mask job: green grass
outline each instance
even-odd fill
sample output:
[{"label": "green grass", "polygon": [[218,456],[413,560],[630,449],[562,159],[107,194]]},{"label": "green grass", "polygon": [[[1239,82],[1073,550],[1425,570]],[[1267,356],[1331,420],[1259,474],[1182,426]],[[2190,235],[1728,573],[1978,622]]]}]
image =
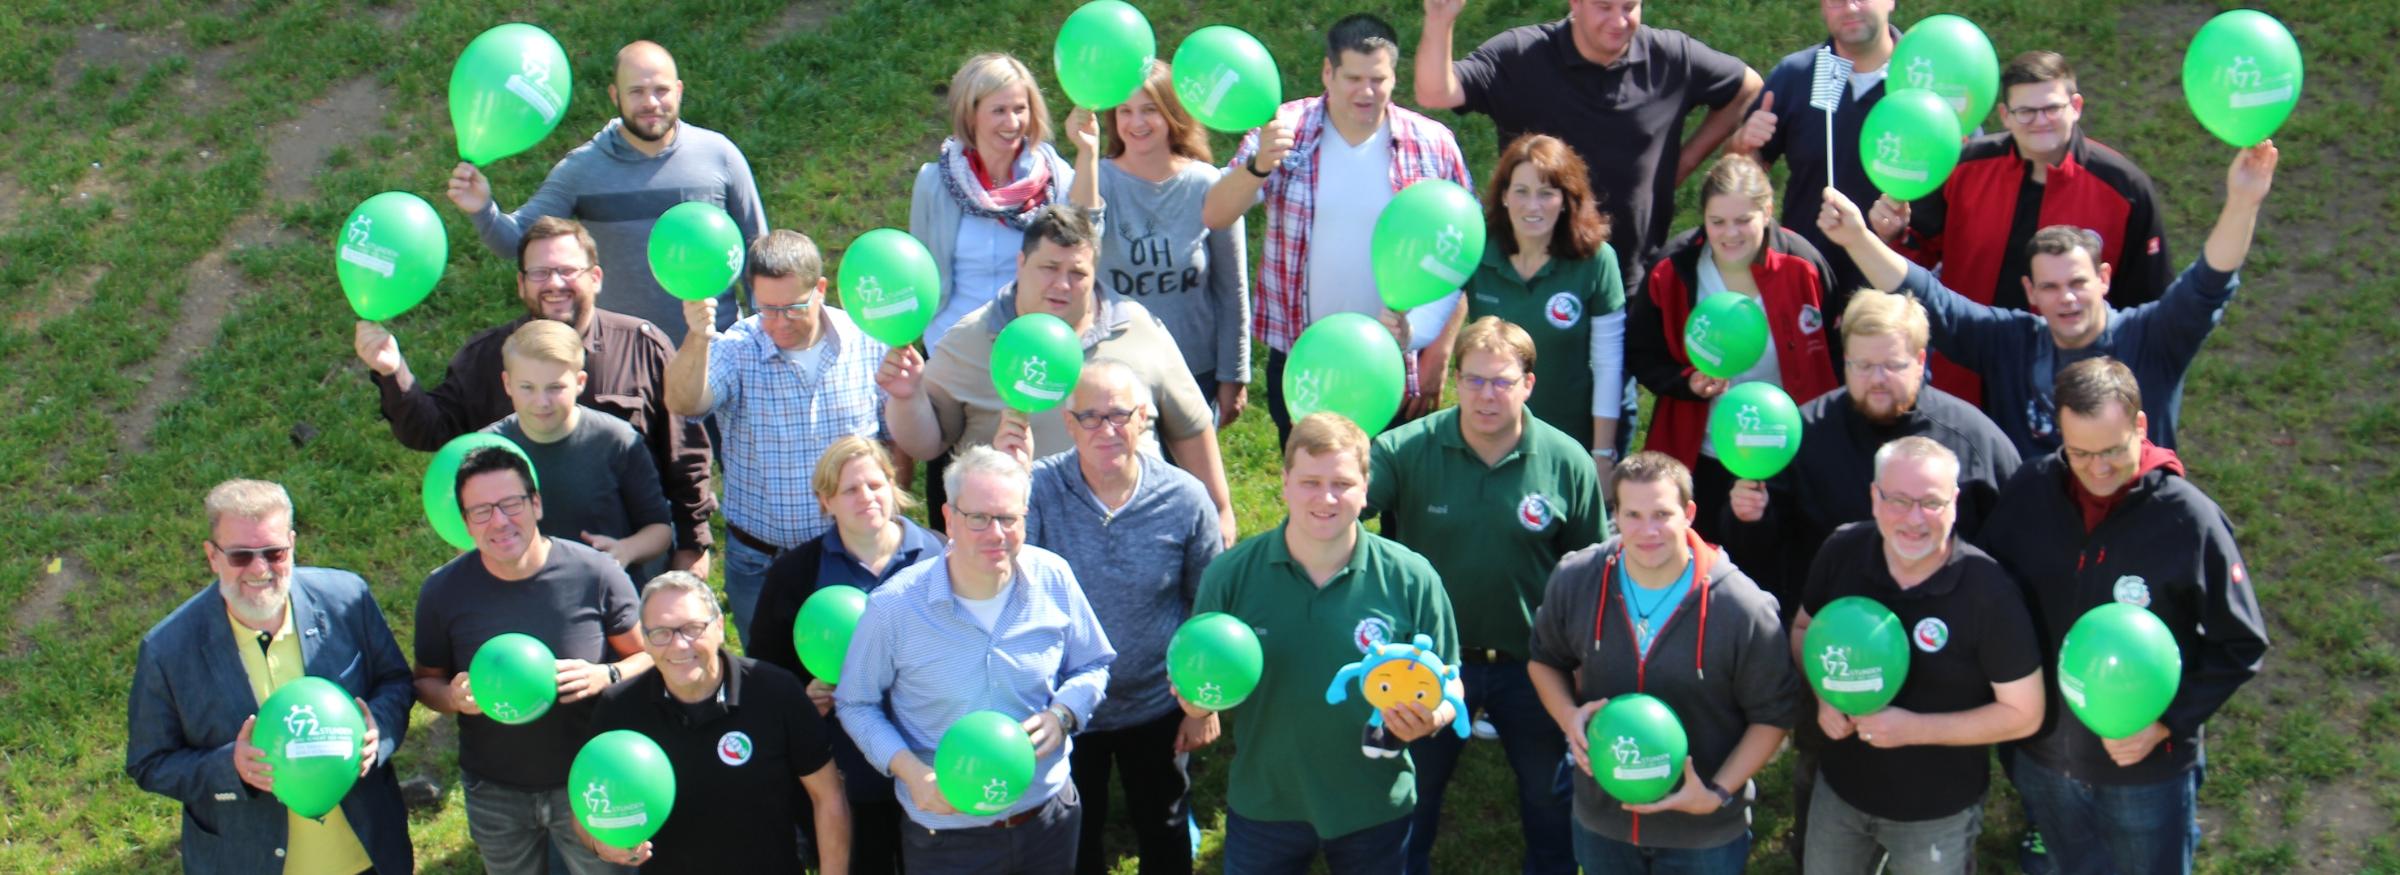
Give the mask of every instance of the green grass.
[{"label": "green grass", "polygon": [[[0,495],[0,602],[15,606],[13,644],[0,650],[0,871],[172,871],[178,819],[172,802],[140,792],[122,775],[124,698],[140,633],[203,583],[197,497],[226,476],[265,476],[288,484],[299,503],[306,561],[365,573],[405,642],[417,583],[445,552],[423,529],[412,494],[424,458],[392,443],[348,344],[351,319],[328,270],[329,231],[358,200],[384,189],[412,190],[442,206],[455,246],[447,283],[393,328],[427,380],[459,341],[514,311],[504,262],[487,253],[439,193],[453,154],[442,97],[453,53],[478,31],[507,18],[536,19],[568,45],[578,79],[571,116],[543,146],[489,169],[505,203],[521,201],[557,157],[604,121],[609,52],[634,37],[662,38],[683,62],[688,120],[726,132],[748,152],[775,225],[801,228],[833,250],[870,227],[904,224],[909,178],[946,127],[936,89],[969,53],[1006,48],[1047,71],[1050,30],[1072,4],[994,0],[973,9],[886,0],[833,4],[822,24],[762,42],[784,11],[770,0],[694,4],[224,3],[34,0],[0,5],[0,84],[20,131],[0,151]],[[2400,870],[2400,741],[2400,643],[2392,632],[2400,573],[2400,407],[2389,381],[2400,369],[2400,281],[2384,263],[2397,201],[2400,70],[2388,47],[2400,10],[2373,0],[2274,3],[2309,55],[2310,92],[2281,137],[2284,165],[2241,290],[2186,392],[2185,459],[2236,522],[2277,642],[2267,670],[2213,725],[2204,872]],[[2090,131],[2134,156],[2160,183],[2174,252],[2188,259],[2213,217],[2228,151],[2192,123],[2175,84],[2183,40],[2218,5],[1978,0],[1945,6],[1983,23],[2001,53],[2056,47],[2082,65]],[[1315,94],[1319,29],[1353,4],[1222,0],[1145,6],[1167,49],[1196,26],[1223,21],[1248,26],[1285,62],[1287,95]],[[1445,872],[1511,872],[1518,849],[1510,780],[1493,744],[1475,744],[1454,786],[1436,865]],[[1648,24],[1687,30],[1763,69],[1823,32],[1805,3],[1734,0],[1653,5]],[[152,383],[177,379],[159,368],[200,262],[215,250],[247,289],[144,434],[120,431]],[[321,168],[270,167],[276,125],[308,117],[311,102],[362,76],[384,89],[383,130],[340,145]],[[1271,428],[1256,409],[1224,437],[1246,531],[1278,521]],[[413,826],[426,871],[474,871],[456,793]],[[1761,871],[1786,872],[1787,759],[1766,771],[1755,861]],[[1459,27],[1461,42],[1559,13],[1555,0],[1472,3]],[[1227,747],[1200,756],[1198,799],[1214,863]],[[1982,846],[1985,865],[2006,871],[2014,810],[1995,801]],[[50,620],[23,607],[57,583],[46,568],[58,556],[77,579]],[[1473,168],[1488,170],[1494,146],[1488,121],[1456,120]],[[415,741],[397,767],[451,774],[453,755]],[[314,174],[308,196],[286,203],[266,187],[272,172]],[[1413,46],[1415,4],[1386,4]],[[302,446],[288,436],[303,422],[319,435]]]}]

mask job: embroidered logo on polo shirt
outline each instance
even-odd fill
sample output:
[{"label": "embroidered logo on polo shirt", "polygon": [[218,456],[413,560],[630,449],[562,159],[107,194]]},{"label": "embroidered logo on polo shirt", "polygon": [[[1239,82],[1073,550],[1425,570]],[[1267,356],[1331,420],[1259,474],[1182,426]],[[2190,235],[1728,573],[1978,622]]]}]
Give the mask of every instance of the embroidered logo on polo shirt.
[{"label": "embroidered logo on polo shirt", "polygon": [[1798,326],[1803,334],[1815,334],[1821,331],[1823,323],[1821,311],[1816,305],[1803,305],[1798,317]]},{"label": "embroidered logo on polo shirt", "polygon": [[1927,653],[1934,653],[1943,649],[1949,640],[1950,633],[1945,621],[1935,617],[1928,617],[1919,621],[1914,627],[1912,635],[1913,642],[1918,649]]},{"label": "embroidered logo on polo shirt", "polygon": [[2126,575],[2119,578],[2112,587],[2113,599],[2118,602],[2145,608],[2150,607],[2151,595],[2145,580],[2141,576]]},{"label": "embroidered logo on polo shirt", "polygon": [[1370,616],[1361,620],[1354,628],[1353,642],[1361,653],[1366,653],[1388,642],[1392,636],[1390,622],[1382,618]]},{"label": "embroidered logo on polo shirt", "polygon": [[729,731],[721,737],[716,747],[716,753],[720,760],[729,766],[741,766],[750,761],[754,753],[754,746],[750,737],[744,731]]},{"label": "embroidered logo on polo shirt", "polygon": [[1582,303],[1573,293],[1559,292],[1551,297],[1545,310],[1545,316],[1548,322],[1558,329],[1571,329],[1582,314]]},{"label": "embroidered logo on polo shirt", "polygon": [[1518,508],[1516,514],[1518,523],[1530,532],[1539,532],[1546,530],[1554,519],[1554,514],[1543,496],[1537,493],[1525,495]]},{"label": "embroidered logo on polo shirt", "polygon": [[2246,571],[2243,563],[2237,562],[2231,566],[2229,575],[2232,583],[2236,585],[2242,585],[2247,583]]}]

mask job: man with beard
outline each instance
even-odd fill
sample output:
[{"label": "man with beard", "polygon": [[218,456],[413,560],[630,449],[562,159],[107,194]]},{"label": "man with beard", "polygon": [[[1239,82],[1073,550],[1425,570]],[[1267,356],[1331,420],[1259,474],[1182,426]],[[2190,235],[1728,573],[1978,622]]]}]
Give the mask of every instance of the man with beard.
[{"label": "man with beard", "polygon": [[[1764,92],[1726,146],[1727,151],[1753,155],[1763,167],[1784,161],[1788,175],[1781,202],[1781,226],[1793,230],[1817,248],[1833,270],[1836,289],[1849,290],[1864,285],[1853,262],[1815,228],[1814,218],[1821,206],[1820,192],[1830,181],[1856,203],[1873,203],[1881,192],[1865,174],[1858,145],[1865,117],[1887,92],[1887,67],[1901,32],[1889,23],[1896,0],[1827,0],[1819,5],[1830,38],[1787,55],[1766,75]],[[1840,87],[1832,111],[1812,107],[1815,83],[1821,75]]]},{"label": "man with beard", "polygon": [[[620,279],[606,300],[608,309],[646,319],[678,338],[686,331],[682,306],[656,283],[647,263],[647,241],[659,215],[685,201],[703,201],[725,208],[747,242],[765,233],[769,226],[746,157],[724,134],[684,123],[679,114],[683,88],[673,57],[659,44],[642,39],[620,49],[609,97],[619,116],[560,161],[534,194],[514,212],[503,213],[496,204],[489,182],[473,164],[459,163],[448,181],[448,197],[473,221],[481,238],[497,254],[515,249],[527,223],[542,217],[574,217],[589,224],[609,255],[603,266]],[[729,327],[738,313],[732,287],[719,298],[718,330]]]},{"label": "man with beard", "polygon": [[[141,788],[182,803],[181,855],[186,872],[409,873],[414,864],[407,820],[389,761],[406,735],[411,697],[408,666],[366,582],[351,572],[298,565],[291,499],[281,485],[237,478],[217,485],[205,497],[209,536],[202,545],[215,579],[146,633],[141,640],[128,710],[126,770]],[[358,779],[336,808],[319,818],[300,817],[273,795],[275,771],[253,739],[258,708],[276,689],[306,675],[329,679],[357,700],[365,716]]]},{"label": "man with beard", "polygon": [[587,381],[575,402],[623,419],[641,434],[672,510],[675,546],[669,567],[706,573],[706,553],[713,539],[707,521],[715,506],[710,486],[710,441],[698,424],[670,414],[662,394],[667,368],[674,352],[665,335],[649,322],[594,306],[606,271],[599,266],[596,241],[582,224],[565,218],[545,217],[533,222],[518,241],[518,292],[528,315],[476,334],[451,358],[443,384],[427,390],[415,377],[389,329],[371,322],[358,322],[353,345],[381,393],[382,411],[398,441],[410,449],[432,452],[459,435],[496,423],[515,410],[504,383],[503,345],[516,330],[534,319],[550,319],[573,327],[584,341]]}]

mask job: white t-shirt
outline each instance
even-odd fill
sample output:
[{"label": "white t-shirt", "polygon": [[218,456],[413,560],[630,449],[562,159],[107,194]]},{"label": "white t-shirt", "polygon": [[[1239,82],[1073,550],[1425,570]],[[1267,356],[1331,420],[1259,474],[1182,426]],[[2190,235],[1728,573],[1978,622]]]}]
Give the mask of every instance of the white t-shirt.
[{"label": "white t-shirt", "polygon": [[994,632],[997,621],[1004,606],[1013,583],[1013,574],[1010,579],[1004,581],[995,595],[987,599],[971,599],[953,594],[959,604],[966,609],[972,618],[988,633]]},{"label": "white t-shirt", "polygon": [[[813,345],[809,347],[797,349],[777,349],[781,359],[789,366],[793,368],[802,386],[815,386],[821,381],[822,363],[822,350]],[[825,337],[820,335],[819,344],[825,342]]]},{"label": "white t-shirt", "polygon": [[[1775,350],[1774,331],[1770,319],[1766,347],[1758,361],[1730,381],[1734,385],[1749,382],[1766,382],[1781,387],[1781,380],[1779,360]],[[1698,259],[1697,295],[1702,300],[1712,294],[1742,294],[1730,290],[1726,287],[1712,257],[1705,253]],[[1713,458],[1717,456],[1712,441],[1704,439],[1699,447],[1702,455]],[[1710,399],[1709,408],[1712,415],[1718,399]]]},{"label": "white t-shirt", "polygon": [[1888,62],[1887,65],[1872,72],[1860,72],[1853,69],[1848,82],[1852,100],[1863,100],[1867,92],[1876,85],[1886,80],[1889,68]]},{"label": "white t-shirt", "polygon": [[1395,194],[1391,186],[1392,144],[1388,121],[1362,143],[1351,146],[1329,122],[1318,140],[1316,206],[1308,242],[1308,322],[1349,311],[1374,317],[1385,309],[1373,280],[1371,240],[1376,219]]}]

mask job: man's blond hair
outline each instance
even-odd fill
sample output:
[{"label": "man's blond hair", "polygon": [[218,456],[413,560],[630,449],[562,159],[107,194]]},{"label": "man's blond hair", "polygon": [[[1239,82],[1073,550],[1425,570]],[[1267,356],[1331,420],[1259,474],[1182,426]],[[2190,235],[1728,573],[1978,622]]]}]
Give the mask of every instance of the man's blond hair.
[{"label": "man's blond hair", "polygon": [[585,352],[580,335],[566,323],[545,319],[532,319],[512,333],[503,344],[504,368],[517,361],[549,363],[567,366],[575,370],[583,370],[585,363]]}]

